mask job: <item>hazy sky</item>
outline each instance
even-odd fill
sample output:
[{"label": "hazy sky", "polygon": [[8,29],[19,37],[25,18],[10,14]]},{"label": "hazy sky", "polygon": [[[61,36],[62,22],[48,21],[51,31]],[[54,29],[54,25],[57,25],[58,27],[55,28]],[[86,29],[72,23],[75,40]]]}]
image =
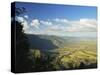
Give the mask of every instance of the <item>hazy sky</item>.
[{"label": "hazy sky", "polygon": [[16,7],[20,7],[19,8],[23,7],[25,8],[27,12],[26,13],[19,16],[17,16],[17,20],[21,22],[24,26],[24,28],[23,28],[25,32],[25,33],[36,34],[40,34],[57,35],[67,35],[68,32],[74,33],[76,32],[77,34],[77,31],[79,36],[79,32],[95,32],[97,31],[96,26],[97,28],[97,8],[95,7],[86,6],[82,6],[66,5],[61,5],[47,4],[31,3],[21,3],[23,2],[19,3],[20,2],[16,3]]}]

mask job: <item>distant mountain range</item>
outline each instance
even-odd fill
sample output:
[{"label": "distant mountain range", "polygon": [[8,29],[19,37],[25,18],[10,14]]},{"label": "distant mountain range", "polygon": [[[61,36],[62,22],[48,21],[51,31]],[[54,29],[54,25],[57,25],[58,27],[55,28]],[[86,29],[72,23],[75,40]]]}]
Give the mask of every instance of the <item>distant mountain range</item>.
[{"label": "distant mountain range", "polygon": [[73,44],[80,41],[81,40],[89,40],[94,39],[96,38],[84,37],[69,37],[65,36],[64,38],[64,36],[60,36],[48,35],[39,35],[27,34],[27,36],[29,40],[30,48],[33,49],[47,50],[51,50],[56,49],[60,47],[62,47],[66,45]]},{"label": "distant mountain range", "polygon": [[[54,45],[52,41],[48,39],[46,39],[47,37],[40,35],[32,35],[28,34],[27,36],[29,40],[30,46],[31,49],[35,49],[46,50],[56,49],[57,47],[58,46]],[[44,37],[46,38],[43,38]]]}]

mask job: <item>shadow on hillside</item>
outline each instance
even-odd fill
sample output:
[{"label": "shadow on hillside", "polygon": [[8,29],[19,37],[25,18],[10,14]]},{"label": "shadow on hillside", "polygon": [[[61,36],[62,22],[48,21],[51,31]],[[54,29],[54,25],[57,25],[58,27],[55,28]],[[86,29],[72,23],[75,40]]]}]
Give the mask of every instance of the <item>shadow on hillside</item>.
[{"label": "shadow on hillside", "polygon": [[30,45],[30,49],[35,49],[44,50],[42,51],[47,50],[52,50],[58,48],[58,47],[53,44],[52,41],[45,39],[42,38],[37,35],[27,35]]}]

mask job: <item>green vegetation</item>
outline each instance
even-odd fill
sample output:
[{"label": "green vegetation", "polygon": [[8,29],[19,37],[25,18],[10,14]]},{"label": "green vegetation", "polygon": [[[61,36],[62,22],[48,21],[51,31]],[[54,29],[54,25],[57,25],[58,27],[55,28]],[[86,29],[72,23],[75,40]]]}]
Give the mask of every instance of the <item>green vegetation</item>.
[{"label": "green vegetation", "polygon": [[76,68],[80,67],[81,63],[83,63],[85,65],[90,65],[94,63],[96,63],[96,53],[92,52],[93,51],[79,50],[74,50],[72,51],[68,52],[70,53],[65,52],[60,55],[59,56],[60,61],[62,66],[66,68]]},{"label": "green vegetation", "polygon": [[[30,54],[31,56],[30,56],[32,60],[35,60],[33,62],[36,62],[36,64],[33,65],[36,66],[36,68],[39,68],[39,70],[38,71],[40,71],[43,70],[44,72],[45,68],[46,68],[46,70],[66,70],[66,69],[93,68],[96,67],[96,63],[97,63],[97,54],[96,54],[96,42],[95,41],[82,41],[74,45],[73,44],[67,47],[68,46],[61,48],[60,47],[59,48],[51,51],[47,51],[47,52],[46,51],[41,51],[41,50],[34,49],[34,50],[32,49],[30,51],[31,54]],[[40,62],[38,65],[42,65],[42,67],[45,67],[40,70],[40,66],[37,67],[36,65],[37,64],[37,62]],[[42,63],[45,63],[45,64],[42,64]],[[47,67],[48,65],[49,67]],[[45,62],[42,62],[45,61]],[[38,59],[38,60],[37,60]]]}]

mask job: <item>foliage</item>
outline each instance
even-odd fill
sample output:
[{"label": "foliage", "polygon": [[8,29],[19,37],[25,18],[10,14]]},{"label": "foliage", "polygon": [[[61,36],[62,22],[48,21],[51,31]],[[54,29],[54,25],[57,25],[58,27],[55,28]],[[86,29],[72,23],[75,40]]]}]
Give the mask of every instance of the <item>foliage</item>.
[{"label": "foliage", "polygon": [[[16,50],[11,52],[15,52],[15,71],[18,72],[30,72],[32,68],[31,69],[32,63],[32,61],[28,59],[29,46],[28,39],[26,35],[26,33],[25,35],[23,31],[23,27],[22,23],[21,23],[17,21],[15,20],[17,19],[13,19],[11,23],[12,27],[12,33],[15,33],[13,35],[13,39],[15,40],[12,40],[16,42],[14,42],[15,44],[14,45],[15,49]],[[14,17],[24,13],[25,12],[25,8],[17,8],[16,7],[15,12],[14,11],[14,9],[12,9],[12,13],[13,13],[17,14],[16,15],[12,15],[12,18],[16,18]]]},{"label": "foliage", "polygon": [[16,11],[15,15],[18,16],[25,13],[26,11],[26,9],[24,7],[18,8],[15,7],[15,13]]},{"label": "foliage", "polygon": [[[38,61],[39,62],[41,62],[37,64],[40,65],[41,63],[43,63],[44,60],[45,64],[42,64],[42,68],[43,66],[44,68],[43,68],[40,70],[40,67],[39,65],[38,67],[36,66],[35,68],[39,68],[39,70],[36,71],[44,71],[45,71],[45,68],[47,69],[48,70],[59,70],[74,69],[87,68],[91,68],[96,67],[97,59],[96,49],[90,46],[95,42],[88,43],[90,42],[88,40],[86,44],[86,41],[84,45],[84,42],[81,42],[76,45],[80,45],[80,48],[79,46],[71,47],[70,46],[68,47],[69,46],[65,47],[56,49],[55,51],[53,50],[55,52],[47,52],[43,51],[43,53],[41,50],[33,49],[35,50],[30,50],[31,56],[29,56],[33,59],[31,60],[35,60],[32,62],[37,62],[33,65],[36,65]],[[50,67],[46,67],[44,66],[48,66]],[[39,61],[36,60],[38,59]],[[42,62],[40,61],[42,60]]]}]

